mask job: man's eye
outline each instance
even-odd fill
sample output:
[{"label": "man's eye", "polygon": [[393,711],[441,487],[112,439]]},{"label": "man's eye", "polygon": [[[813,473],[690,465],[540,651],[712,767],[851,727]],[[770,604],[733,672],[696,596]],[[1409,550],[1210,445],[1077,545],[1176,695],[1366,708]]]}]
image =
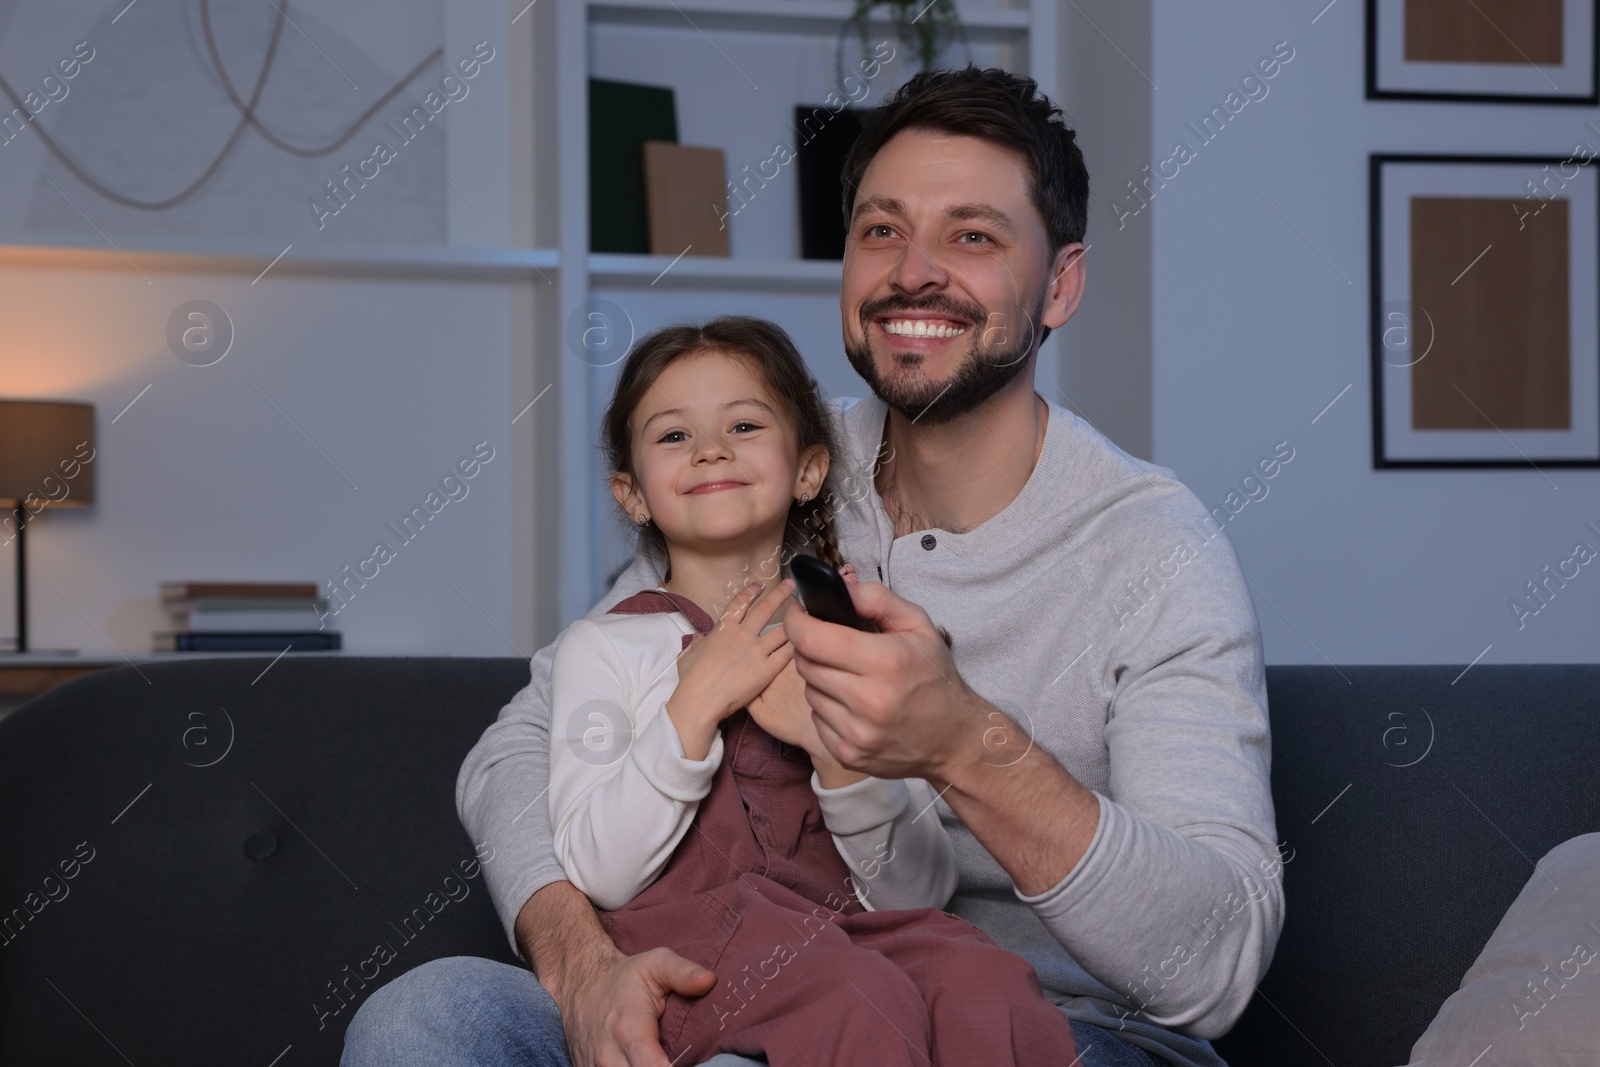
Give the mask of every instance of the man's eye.
[{"label": "man's eye", "polygon": [[865,231],[865,236],[870,237],[888,236],[893,234],[893,228],[885,224],[875,224],[867,227]]},{"label": "man's eye", "polygon": [[988,235],[975,231],[969,231],[961,235],[961,239],[962,243],[976,244],[990,242]]}]

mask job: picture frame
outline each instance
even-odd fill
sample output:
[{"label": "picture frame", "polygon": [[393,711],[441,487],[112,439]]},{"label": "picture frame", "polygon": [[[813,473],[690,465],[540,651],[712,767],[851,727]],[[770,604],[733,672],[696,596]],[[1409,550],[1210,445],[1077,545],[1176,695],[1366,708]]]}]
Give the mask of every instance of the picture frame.
[{"label": "picture frame", "polygon": [[1595,106],[1600,103],[1600,6],[1597,0],[1366,0],[1366,98],[1377,99]]},{"label": "picture frame", "polygon": [[1580,144],[1570,156],[1374,154],[1369,157],[1371,378],[1374,468],[1600,467],[1600,185],[1599,150]]}]

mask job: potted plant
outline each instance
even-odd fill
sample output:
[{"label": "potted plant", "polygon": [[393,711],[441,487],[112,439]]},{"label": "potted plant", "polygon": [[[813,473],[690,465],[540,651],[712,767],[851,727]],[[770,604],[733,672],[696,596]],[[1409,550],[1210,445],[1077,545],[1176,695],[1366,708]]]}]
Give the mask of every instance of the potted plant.
[{"label": "potted plant", "polygon": [[841,28],[836,50],[836,76],[840,89],[848,94],[845,85],[843,54],[847,40],[854,34],[864,54],[870,51],[869,22],[876,8],[885,8],[899,44],[916,56],[920,69],[931,66],[945,47],[958,38],[965,44],[965,34],[954,0],[854,0],[853,12]]}]

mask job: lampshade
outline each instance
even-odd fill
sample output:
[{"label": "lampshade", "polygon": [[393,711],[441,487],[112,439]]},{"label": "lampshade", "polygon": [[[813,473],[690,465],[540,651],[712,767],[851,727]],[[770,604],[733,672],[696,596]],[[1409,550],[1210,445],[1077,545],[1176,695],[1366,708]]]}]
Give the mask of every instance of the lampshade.
[{"label": "lampshade", "polygon": [[41,502],[53,507],[83,506],[94,503],[96,466],[92,461],[95,455],[94,405],[85,403],[45,400],[0,400],[0,503],[13,506],[31,500],[31,508],[37,508]]}]

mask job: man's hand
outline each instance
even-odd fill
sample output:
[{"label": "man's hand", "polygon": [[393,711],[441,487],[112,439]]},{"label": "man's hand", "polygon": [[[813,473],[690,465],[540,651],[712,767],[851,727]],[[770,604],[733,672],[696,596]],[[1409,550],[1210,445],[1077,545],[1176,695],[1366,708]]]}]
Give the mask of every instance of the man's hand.
[{"label": "man's hand", "polygon": [[716,974],[664,947],[629,956],[617,950],[585,895],[568,881],[558,881],[541,888],[522,906],[514,926],[518,944],[560,1012],[572,1067],[671,1067],[659,1041],[659,1022],[669,990],[688,996],[702,996],[716,986]]},{"label": "man's hand", "polygon": [[668,1067],[669,1063],[659,1041],[659,1023],[669,990],[688,996],[701,996],[715,987],[715,974],[667,948],[656,948],[630,957],[617,952],[614,957],[568,977],[556,998],[573,1067]]},{"label": "man's hand", "polygon": [[881,634],[864,633],[790,610],[783,623],[795,650],[794,659],[824,747],[844,766],[882,778],[919,777],[928,781],[1012,879],[1017,891],[1033,896],[1059,883],[1087,851],[1100,819],[1099,799],[1042,749],[1021,726],[970,689],[956,671],[951,653],[925,611],[876,582],[848,585],[857,612],[881,626]]},{"label": "man's hand", "polygon": [[882,633],[868,634],[791,610],[784,617],[784,628],[795,649],[794,667],[806,683],[805,692],[823,748],[844,767],[883,778],[921,777],[937,784],[954,764],[981,756],[982,734],[992,725],[986,713],[995,710],[968,687],[956,670],[952,654],[925,610],[878,583],[846,583],[858,613],[879,625]]}]

